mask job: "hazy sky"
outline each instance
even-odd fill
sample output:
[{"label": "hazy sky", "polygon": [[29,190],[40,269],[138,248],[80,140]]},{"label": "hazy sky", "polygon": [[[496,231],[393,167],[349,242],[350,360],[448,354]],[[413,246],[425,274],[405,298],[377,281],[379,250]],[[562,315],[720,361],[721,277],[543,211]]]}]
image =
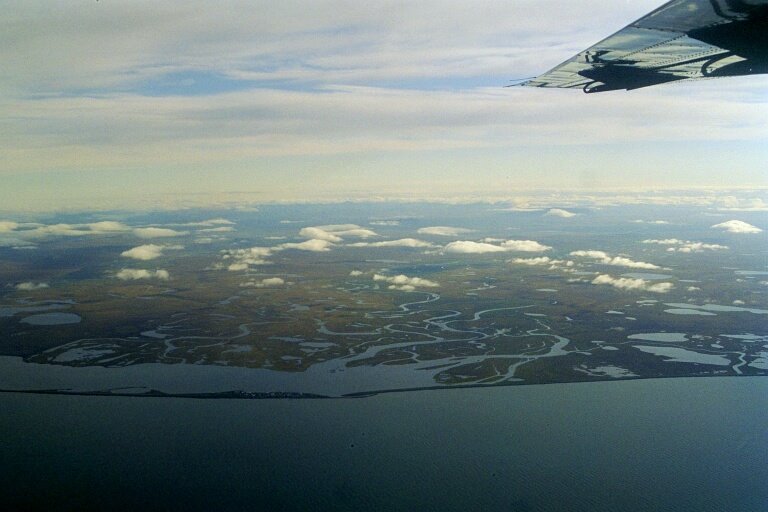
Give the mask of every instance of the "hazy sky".
[{"label": "hazy sky", "polygon": [[759,76],[686,83],[634,91],[587,95],[577,91],[503,87],[512,79],[537,76],[658,6],[660,0],[582,0],[415,1],[221,1],[0,1],[0,210],[21,207],[59,208],[86,204],[130,205],[132,201],[178,193],[205,197],[241,191],[264,201],[380,196],[429,197],[492,193],[498,195],[533,188],[687,187],[692,186],[765,187],[768,183],[764,169],[768,156],[768,76]]}]

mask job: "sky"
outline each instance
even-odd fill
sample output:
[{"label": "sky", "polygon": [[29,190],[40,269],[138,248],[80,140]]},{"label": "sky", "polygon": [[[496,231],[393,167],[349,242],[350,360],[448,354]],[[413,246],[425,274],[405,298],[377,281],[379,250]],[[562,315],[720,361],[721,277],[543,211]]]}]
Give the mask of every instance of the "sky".
[{"label": "sky", "polygon": [[512,80],[539,75],[660,5],[659,0],[606,0],[350,1],[335,0],[229,1],[0,1],[0,171],[0,210],[128,207],[168,203],[172,197],[193,197],[200,204],[238,195],[255,202],[390,198],[503,197],[524,190],[670,189],[695,187],[768,188],[764,165],[768,158],[768,76],[730,78],[589,95],[573,90],[504,87]]}]

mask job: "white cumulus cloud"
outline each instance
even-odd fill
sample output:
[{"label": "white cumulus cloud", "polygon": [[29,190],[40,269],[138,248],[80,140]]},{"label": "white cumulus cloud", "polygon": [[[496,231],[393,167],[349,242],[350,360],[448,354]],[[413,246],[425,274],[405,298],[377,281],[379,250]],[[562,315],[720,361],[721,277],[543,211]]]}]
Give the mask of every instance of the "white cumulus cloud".
[{"label": "white cumulus cloud", "polygon": [[507,240],[498,245],[492,243],[468,241],[457,241],[449,243],[444,247],[443,251],[447,253],[466,254],[477,254],[507,252],[542,252],[552,249],[550,247],[531,240]]},{"label": "white cumulus cloud", "polygon": [[577,214],[568,211],[563,209],[555,208],[551,208],[553,209],[548,210],[545,215],[558,217],[565,218],[571,218],[576,216]]},{"label": "white cumulus cloud", "polygon": [[595,250],[580,250],[569,253],[571,256],[582,257],[593,259],[602,264],[607,265],[643,269],[660,269],[661,267],[650,263],[638,261],[634,261],[628,258],[620,256],[612,257],[603,251]]},{"label": "white cumulus cloud", "polygon": [[266,265],[271,263],[266,258],[272,255],[274,249],[266,247],[253,247],[244,249],[232,249],[222,251],[222,259],[229,264],[224,265],[230,271],[239,271],[246,270],[252,265]]},{"label": "white cumulus cloud", "polygon": [[525,258],[516,258],[510,261],[510,263],[531,266],[550,266],[550,268],[554,268],[563,266],[566,267],[570,267],[574,266],[574,262],[569,260],[562,260],[554,259],[544,256],[545,257]]},{"label": "white cumulus cloud", "polygon": [[125,251],[121,253],[121,256],[138,260],[146,261],[158,258],[163,256],[163,250],[180,250],[185,248],[181,245],[167,245],[145,244]]},{"label": "white cumulus cloud", "polygon": [[271,278],[265,278],[258,281],[249,281],[241,284],[240,286],[243,287],[268,288],[271,287],[279,287],[285,285],[284,279],[277,277],[273,277]]},{"label": "white cumulus cloud", "polygon": [[182,236],[189,233],[185,231],[178,231],[168,228],[146,227],[144,228],[137,228],[133,229],[133,232],[137,237],[147,239]]},{"label": "white cumulus cloud", "polygon": [[712,228],[721,229],[727,232],[737,234],[753,234],[762,232],[762,229],[748,223],[738,220],[731,220],[725,222],[713,225]]},{"label": "white cumulus cloud", "polygon": [[548,257],[538,257],[534,258],[516,258],[510,261],[511,263],[531,266],[550,265],[554,262],[560,260],[554,260]]},{"label": "white cumulus cloud", "polygon": [[296,243],[286,243],[278,245],[275,249],[293,249],[314,252],[325,252],[329,251],[333,244],[330,241],[322,239],[311,239],[304,242]]},{"label": "white cumulus cloud", "polygon": [[552,247],[541,244],[538,242],[530,240],[507,240],[500,245],[507,251],[528,252],[543,252],[551,249]]},{"label": "white cumulus cloud", "polygon": [[151,279],[168,280],[170,277],[168,271],[160,269],[159,270],[151,271],[143,269],[123,269],[116,273],[117,278],[121,280],[132,280]]},{"label": "white cumulus cloud", "polygon": [[601,274],[594,278],[590,283],[597,285],[609,285],[622,290],[632,290],[645,291],[655,293],[667,293],[674,288],[673,284],[668,282],[654,283],[653,284],[646,280],[642,279],[615,277],[605,274]]},{"label": "white cumulus cloud", "polygon": [[395,276],[386,276],[378,274],[374,274],[372,279],[375,281],[382,281],[390,284],[389,289],[404,291],[415,291],[417,287],[439,287],[438,283],[433,281],[417,277],[409,277],[402,274]]},{"label": "white cumulus cloud", "polygon": [[121,256],[138,260],[146,261],[158,258],[163,255],[163,246],[152,244],[147,244],[132,248],[121,253]]},{"label": "white cumulus cloud", "polygon": [[15,289],[22,291],[31,291],[48,288],[49,286],[48,284],[43,282],[37,283],[29,281],[31,282],[23,282],[16,285]]},{"label": "white cumulus cloud", "polygon": [[307,227],[300,230],[299,235],[306,238],[313,239],[323,240],[334,243],[338,243],[344,241],[341,237],[328,231],[321,229],[317,227]]},{"label": "white cumulus cloud", "polygon": [[681,245],[687,242],[682,240],[676,239],[648,239],[641,242],[647,244],[670,245]]},{"label": "white cumulus cloud", "polygon": [[324,240],[329,242],[336,243],[343,241],[344,237],[368,238],[378,236],[378,234],[371,230],[363,228],[355,224],[339,224],[337,225],[326,225],[305,227],[299,231],[299,236],[310,239]]},{"label": "white cumulus cloud", "polygon": [[491,253],[506,252],[506,249],[498,245],[480,242],[468,241],[456,241],[448,244],[443,249],[446,253],[469,254],[478,254]]},{"label": "white cumulus cloud", "polygon": [[330,241],[321,239],[311,239],[303,242],[293,243],[285,243],[272,247],[253,247],[245,249],[231,249],[222,251],[222,258],[223,262],[214,266],[214,268],[225,268],[230,271],[242,271],[247,270],[252,266],[272,264],[267,258],[271,257],[274,253],[290,249],[313,252],[326,252],[330,250],[333,245]]}]

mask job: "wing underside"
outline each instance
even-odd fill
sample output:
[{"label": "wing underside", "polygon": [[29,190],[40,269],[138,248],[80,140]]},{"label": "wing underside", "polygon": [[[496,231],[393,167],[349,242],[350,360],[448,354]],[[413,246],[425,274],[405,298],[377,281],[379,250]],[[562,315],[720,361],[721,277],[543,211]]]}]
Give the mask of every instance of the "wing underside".
[{"label": "wing underside", "polygon": [[579,88],[587,92],[597,92],[621,89],[633,89],[681,80],[768,73],[768,0],[672,0],[635,22],[542,75],[521,85],[536,87]]}]

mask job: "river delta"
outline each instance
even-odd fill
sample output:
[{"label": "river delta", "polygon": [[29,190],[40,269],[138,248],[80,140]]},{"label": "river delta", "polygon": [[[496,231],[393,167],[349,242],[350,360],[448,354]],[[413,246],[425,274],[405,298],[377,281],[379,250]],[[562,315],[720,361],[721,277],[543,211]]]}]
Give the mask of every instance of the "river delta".
[{"label": "river delta", "polygon": [[352,204],[266,206],[253,211],[181,211],[146,214],[87,214],[15,223],[0,248],[0,321],[4,334],[0,347],[3,389],[130,394],[199,394],[240,393],[244,396],[345,396],[406,389],[697,376],[754,376],[768,373],[766,252],[765,233],[737,233],[715,228],[712,214],[692,223],[692,209],[631,207],[575,208],[565,216],[538,209],[509,209],[496,205]]}]

